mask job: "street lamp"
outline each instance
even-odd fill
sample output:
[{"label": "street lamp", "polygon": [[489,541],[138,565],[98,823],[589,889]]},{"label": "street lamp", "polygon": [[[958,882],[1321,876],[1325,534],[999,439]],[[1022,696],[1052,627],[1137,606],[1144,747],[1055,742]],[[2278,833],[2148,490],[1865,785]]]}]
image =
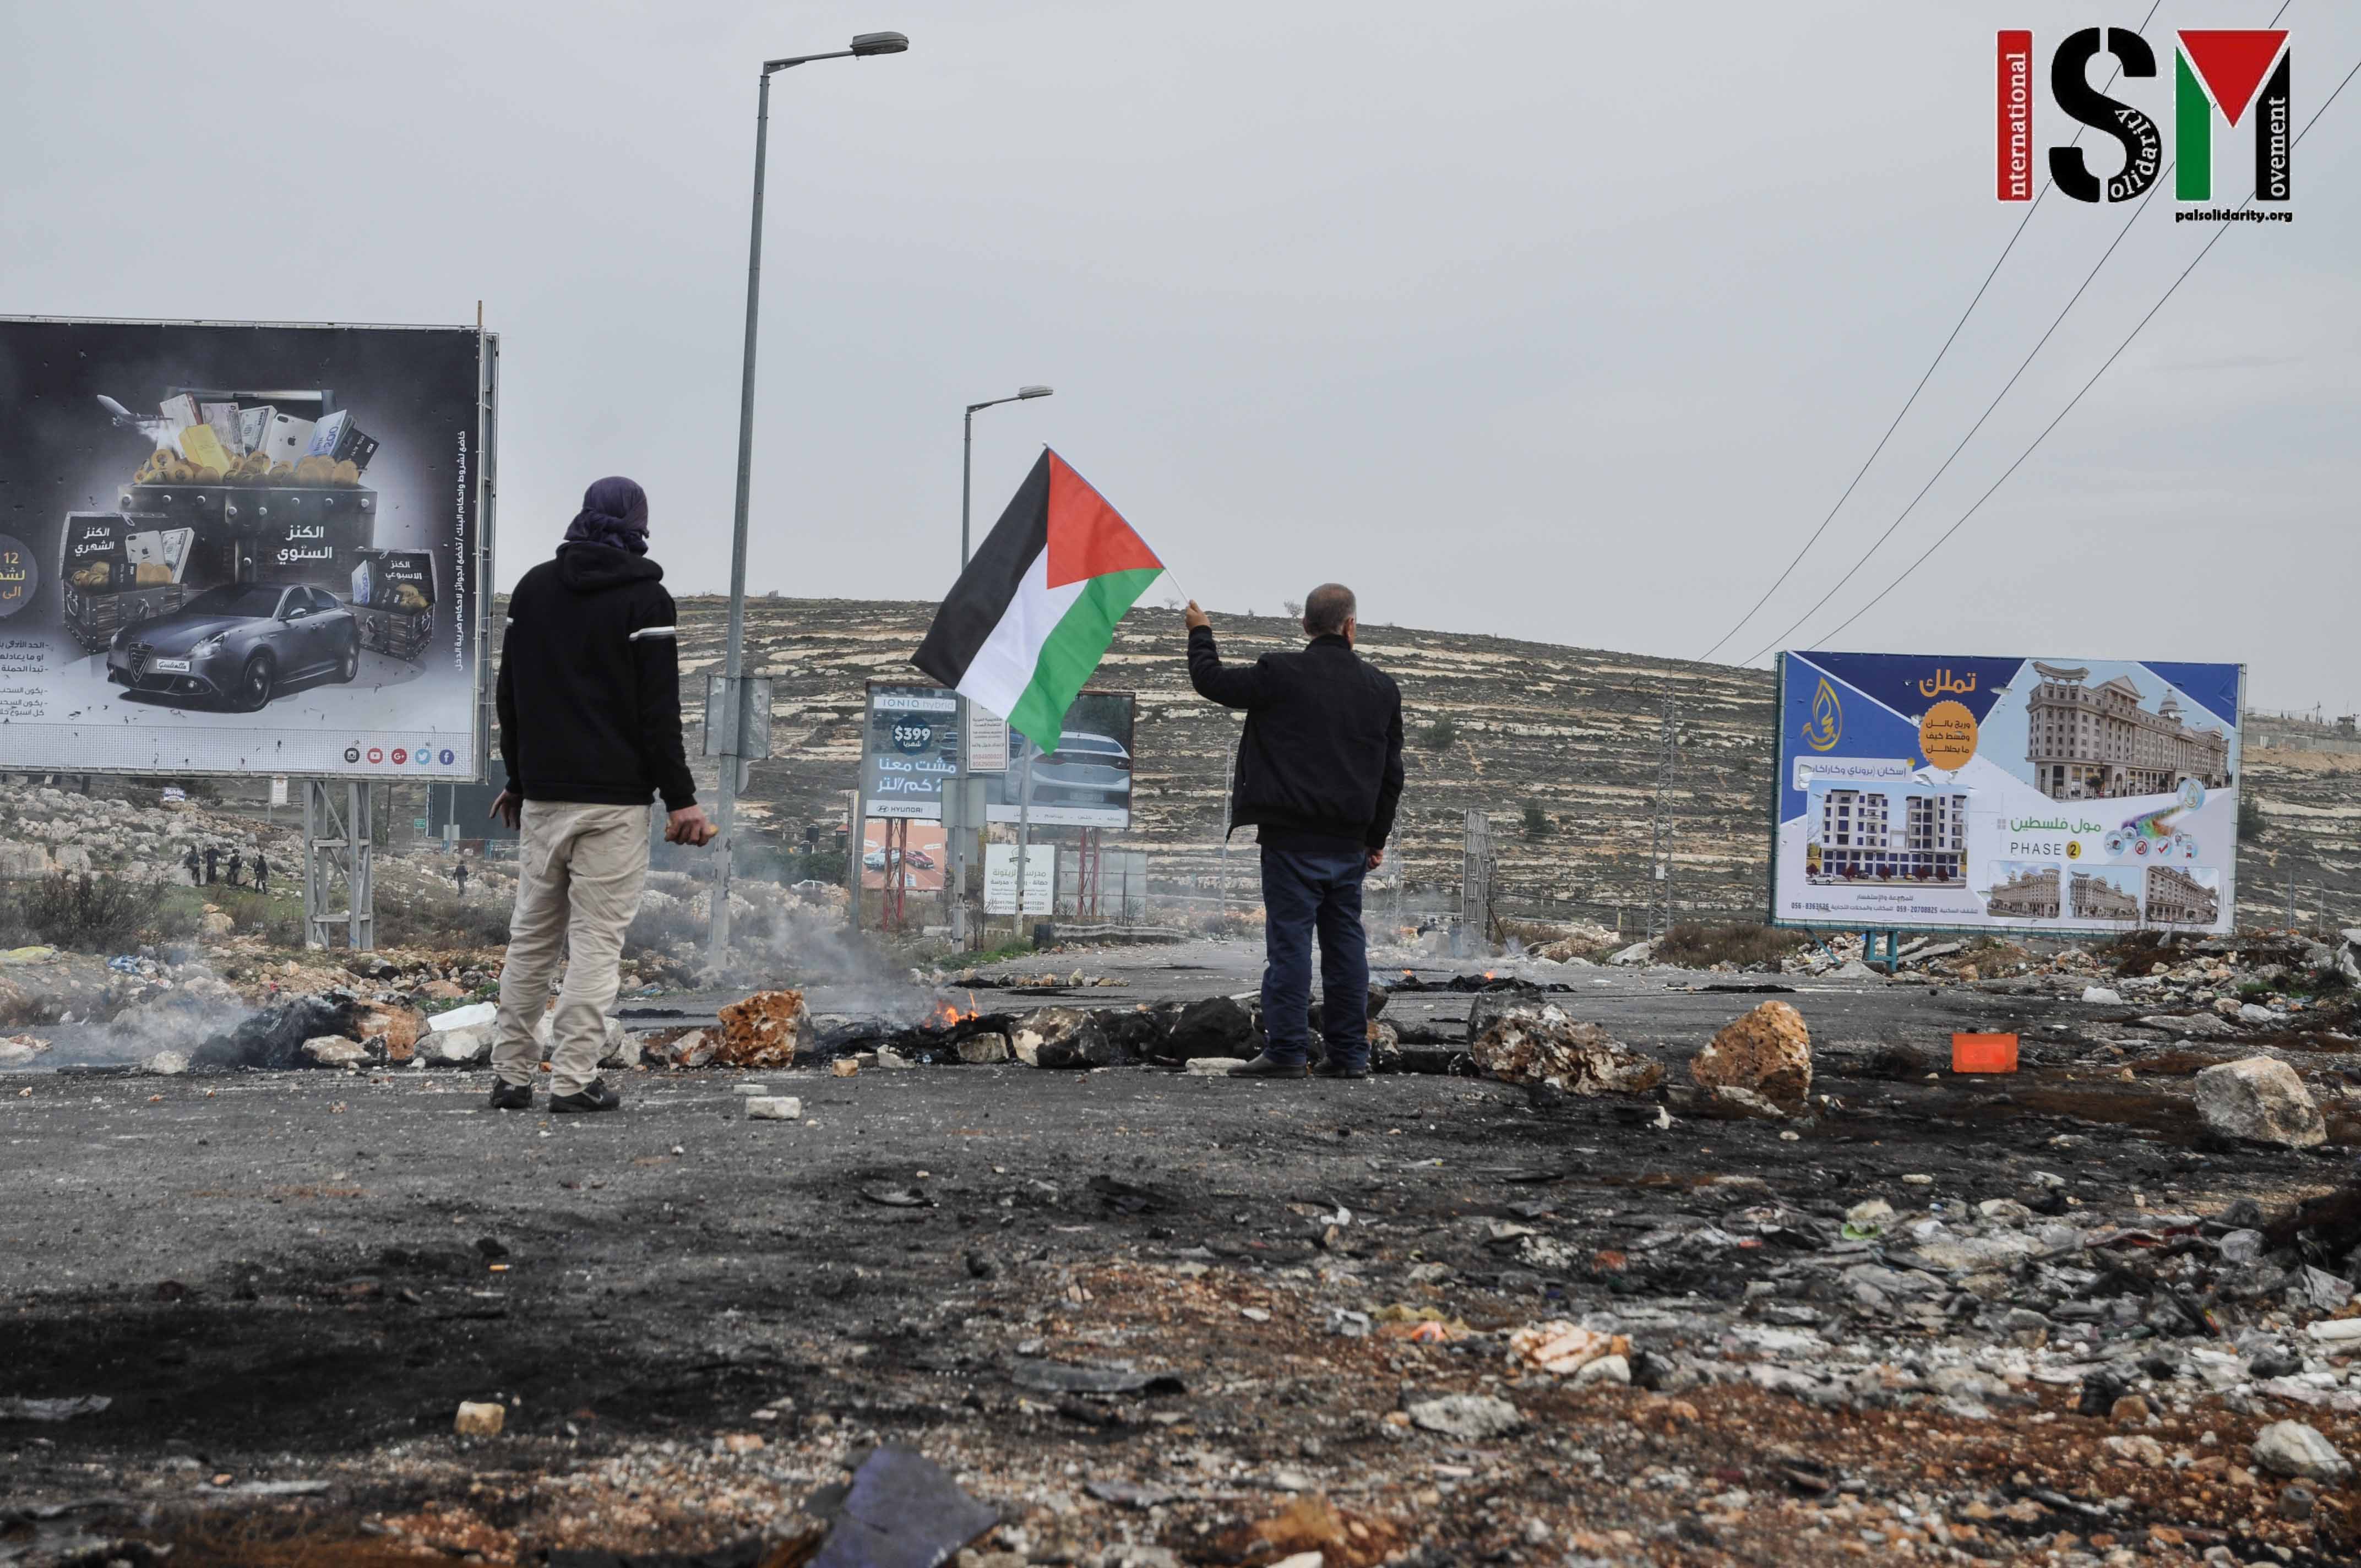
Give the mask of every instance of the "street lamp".
[{"label": "street lamp", "polygon": [[[771,77],[777,72],[810,61],[901,53],[909,48],[906,35],[891,31],[857,34],[847,49],[763,61],[760,76],[736,488],[723,700],[724,721],[716,818],[719,861],[710,916],[708,964],[718,970],[726,958],[729,937],[729,901],[736,806],[744,733],[743,630],[747,544],[768,110]],[[857,824],[853,853],[859,853]]]},{"label": "street lamp", "polygon": [[[945,821],[952,864],[950,922],[954,944],[962,944],[967,937],[965,895],[969,840],[972,825],[965,821],[970,758],[970,709],[966,697],[959,697],[957,721],[960,737],[952,787],[956,796],[956,825],[952,808],[946,807]],[[1051,396],[1054,389],[1046,384],[1022,385],[1015,394],[966,405],[963,417],[961,522],[961,572],[969,565],[971,552],[970,515],[972,482],[972,418],[976,411],[1001,404]]]}]

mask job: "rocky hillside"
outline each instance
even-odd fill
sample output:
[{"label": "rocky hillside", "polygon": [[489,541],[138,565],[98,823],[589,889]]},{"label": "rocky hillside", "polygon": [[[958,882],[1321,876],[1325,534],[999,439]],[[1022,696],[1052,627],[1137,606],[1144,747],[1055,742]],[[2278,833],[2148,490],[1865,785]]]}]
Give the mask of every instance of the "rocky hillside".
[{"label": "rocky hillside", "polygon": [[[1456,895],[1466,812],[1491,813],[1502,893],[1512,910],[1585,916],[1613,927],[1619,909],[1635,920],[1644,906],[1664,690],[1677,699],[1679,741],[1673,795],[1676,901],[1683,911],[1762,914],[1774,759],[1769,673],[1475,635],[1382,626],[1364,628],[1361,650],[1401,682],[1411,742],[1399,847],[1412,902]],[[862,682],[916,677],[907,661],[935,608],[929,603],[761,598],[749,603],[749,667],[774,674],[774,760],[754,770],[752,806],[791,839],[806,821],[840,822],[858,757]],[[1238,721],[1190,693],[1178,610],[1141,607],[1126,620],[1098,682],[1140,694],[1135,828],[1125,842],[1154,851],[1159,884],[1211,888],[1217,864],[1224,766]],[[2257,923],[2276,917],[2290,873],[2299,883],[2300,917],[2310,921],[2324,902],[2331,925],[2361,921],[2361,756],[2257,750],[2248,767],[2268,826],[2242,867],[2243,911]],[[680,600],[684,670],[697,674],[719,666],[727,604],[708,596]],[[1216,615],[1224,655],[1246,657],[1300,640],[1289,619]],[[1540,808],[1539,833],[1527,834],[1527,806]]]},{"label": "rocky hillside", "polygon": [[[1514,907],[1585,914],[1613,925],[1617,907],[1643,905],[1664,685],[1668,680],[1680,703],[1682,748],[1675,786],[1677,894],[1683,907],[1760,912],[1766,839],[1760,803],[1770,784],[1770,678],[1764,673],[1391,626],[1364,629],[1361,650],[1401,682],[1411,746],[1398,849],[1413,900],[1457,894],[1466,811],[1492,813],[1502,887]],[[774,762],[757,768],[750,795],[791,838],[805,820],[838,821],[858,757],[862,682],[915,677],[906,661],[933,613],[931,604],[765,599],[749,605],[749,667],[774,672]],[[1098,683],[1139,693],[1135,828],[1125,841],[1155,852],[1158,883],[1211,887],[1217,867],[1224,766],[1239,721],[1188,690],[1180,613],[1144,607],[1126,620]],[[727,605],[717,598],[680,601],[685,669],[718,669]],[[1246,658],[1301,641],[1292,622],[1280,617],[1214,617],[1225,656]],[[1526,806],[1541,808],[1540,834],[1525,835]]]}]

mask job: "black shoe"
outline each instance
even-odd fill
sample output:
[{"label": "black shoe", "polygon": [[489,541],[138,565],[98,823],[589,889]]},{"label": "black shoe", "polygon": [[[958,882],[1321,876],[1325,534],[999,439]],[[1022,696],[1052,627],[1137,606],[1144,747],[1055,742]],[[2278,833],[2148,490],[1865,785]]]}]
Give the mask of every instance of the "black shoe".
[{"label": "black shoe", "polygon": [[533,1091],[531,1084],[511,1084],[502,1080],[496,1080],[489,1098],[489,1107],[499,1110],[528,1110],[532,1107]]},{"label": "black shoe", "polygon": [[1346,1080],[1357,1080],[1369,1078],[1371,1069],[1367,1063],[1341,1063],[1331,1057],[1312,1066],[1309,1070],[1312,1076],[1325,1079]]},{"label": "black shoe", "polygon": [[1265,1052],[1232,1069],[1228,1076],[1235,1078],[1301,1079],[1307,1076],[1307,1068],[1302,1061],[1280,1060]]},{"label": "black shoe", "polygon": [[549,1110],[554,1113],[597,1113],[618,1111],[621,1104],[620,1094],[604,1083],[602,1078],[593,1080],[580,1091],[567,1095],[553,1095],[549,1102]]}]

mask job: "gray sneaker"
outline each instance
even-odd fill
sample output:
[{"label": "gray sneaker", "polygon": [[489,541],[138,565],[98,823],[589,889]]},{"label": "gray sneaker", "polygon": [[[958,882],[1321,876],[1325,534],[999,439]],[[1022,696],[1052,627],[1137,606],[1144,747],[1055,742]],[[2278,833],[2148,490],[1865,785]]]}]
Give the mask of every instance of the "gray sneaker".
[{"label": "gray sneaker", "polygon": [[599,1078],[592,1080],[581,1090],[567,1095],[553,1095],[549,1102],[549,1110],[554,1113],[568,1113],[610,1112],[620,1109],[620,1096]]}]

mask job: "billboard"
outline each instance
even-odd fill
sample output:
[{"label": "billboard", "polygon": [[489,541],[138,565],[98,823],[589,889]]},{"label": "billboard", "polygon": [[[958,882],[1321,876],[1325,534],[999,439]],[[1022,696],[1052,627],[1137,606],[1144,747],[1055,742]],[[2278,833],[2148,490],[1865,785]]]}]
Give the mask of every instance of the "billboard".
[{"label": "billboard", "polygon": [[2226,932],[2234,926],[2243,667],[2235,664],[1797,652],[1779,656],[1780,777],[1770,897],[1774,924],[1873,928],[2010,929],[2102,935],[2142,928]]},{"label": "billboard", "polygon": [[861,788],[868,817],[941,821],[944,784],[956,775],[958,752],[958,695],[949,688],[928,685],[873,683],[867,686]]},{"label": "billboard", "polygon": [[10,769],[187,774],[247,773],[471,780],[480,775],[497,338],[475,329],[0,318],[0,717]]},{"label": "billboard", "polygon": [[[1069,826],[1122,830],[1129,828],[1134,766],[1135,693],[1086,690],[1078,695],[1065,716],[1056,752],[1032,752],[1030,822],[1037,826]],[[1019,822],[1027,764],[1013,756],[1007,773],[988,776],[985,791],[987,821],[998,823]],[[1009,743],[1021,753],[1031,749],[1022,735],[1011,735]]]},{"label": "billboard", "polygon": [[[1014,844],[994,842],[985,847],[985,913],[996,915],[1018,915],[1018,848]],[[1033,844],[1025,849],[1023,914],[1050,916],[1056,909],[1056,888],[1060,856],[1057,845]]]},{"label": "billboard", "polygon": [[873,818],[865,825],[862,859],[862,885],[865,890],[883,891],[888,884],[889,873],[897,873],[906,892],[939,894],[943,890],[948,862],[945,831],[938,822],[913,822],[903,828],[907,839],[898,846],[887,842],[888,819]]},{"label": "billboard", "polygon": [[[867,687],[861,787],[869,817],[941,820],[944,784],[956,775],[959,742],[957,694],[951,688],[922,684],[873,683]],[[1058,751],[1032,755],[1032,824],[1123,829],[1129,828],[1136,701],[1135,694],[1085,690],[1069,707]],[[985,755],[971,758],[971,772],[983,776],[987,822],[1018,823],[1027,767],[1016,754],[1030,745],[997,718],[972,708],[976,714],[974,744]]]}]

